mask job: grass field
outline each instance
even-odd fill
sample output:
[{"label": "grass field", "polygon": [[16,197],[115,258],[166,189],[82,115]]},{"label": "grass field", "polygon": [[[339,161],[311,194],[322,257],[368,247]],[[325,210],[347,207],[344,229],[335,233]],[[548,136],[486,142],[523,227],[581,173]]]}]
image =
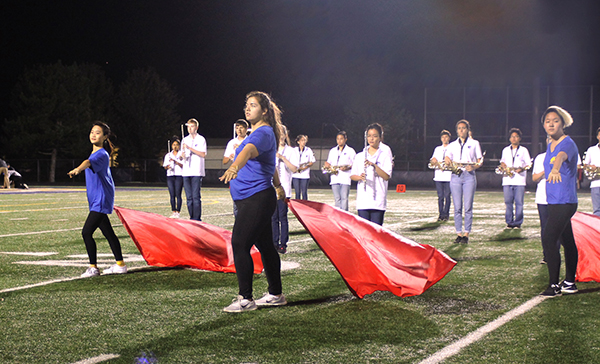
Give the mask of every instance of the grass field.
[{"label": "grass field", "polygon": [[[236,275],[184,269],[161,269],[147,266],[115,214],[110,216],[132,272],[126,275],[67,280],[30,288],[11,290],[38,283],[78,277],[88,264],[80,231],[88,212],[84,188],[67,190],[37,189],[37,193],[19,194],[0,193],[0,363],[73,363],[106,354],[115,356],[104,363],[417,363],[533,298],[547,286],[547,268],[539,264],[541,249],[538,217],[533,193],[526,194],[525,221],[521,233],[505,233],[503,194],[499,191],[479,191],[475,197],[473,230],[469,245],[454,245],[453,220],[440,226],[431,223],[438,216],[436,191],[389,192],[385,227],[418,242],[432,245],[459,261],[454,270],[422,295],[402,299],[387,292],[377,292],[360,301],[352,296],[337,272],[291,213],[289,252],[281,257],[286,266],[298,266],[281,272],[288,306],[230,315],[221,311],[237,293]],[[444,363],[600,363],[600,283],[578,283],[581,293],[548,299],[447,359]],[[170,216],[167,188],[117,188],[116,205]],[[232,204],[227,189],[203,188],[203,221],[229,229],[233,226]],[[96,232],[101,265],[113,264],[110,249],[101,234]],[[310,200],[333,203],[331,190],[309,190]],[[264,275],[254,276],[255,296],[261,296],[267,285]],[[590,194],[581,193],[579,211],[591,212]],[[349,210],[354,211],[354,192]]]}]

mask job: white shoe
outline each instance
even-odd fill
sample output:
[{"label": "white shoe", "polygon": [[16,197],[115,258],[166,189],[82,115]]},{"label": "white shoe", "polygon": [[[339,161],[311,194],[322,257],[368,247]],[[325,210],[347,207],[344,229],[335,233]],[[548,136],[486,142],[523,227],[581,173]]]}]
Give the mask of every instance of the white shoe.
[{"label": "white shoe", "polygon": [[269,293],[268,293],[261,298],[255,301],[256,305],[259,307],[278,306],[282,306],[287,304],[287,302],[283,294],[277,295],[273,295]]},{"label": "white shoe", "polygon": [[176,218],[180,218],[180,212],[176,212]]},{"label": "white shoe", "polygon": [[171,216],[168,218],[178,218],[178,216],[177,212],[173,212]]},{"label": "white shoe", "polygon": [[103,269],[103,274],[107,275],[114,274],[123,274],[127,273],[127,266],[119,266],[118,264],[114,264],[108,268],[104,270]]},{"label": "white shoe", "polygon": [[90,267],[80,276],[83,278],[87,278],[97,276],[101,275],[100,274],[99,269],[94,267]]},{"label": "white shoe", "polygon": [[233,300],[232,304],[231,304],[223,309],[224,312],[239,312],[252,311],[257,309],[257,306],[255,302],[256,301],[245,299],[240,295],[239,295]]}]

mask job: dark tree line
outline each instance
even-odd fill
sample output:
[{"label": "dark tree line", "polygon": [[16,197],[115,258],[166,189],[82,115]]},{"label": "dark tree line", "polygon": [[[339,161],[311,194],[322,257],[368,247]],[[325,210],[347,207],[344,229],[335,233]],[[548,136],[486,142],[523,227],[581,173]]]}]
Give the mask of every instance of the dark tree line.
[{"label": "dark tree line", "polygon": [[180,124],[180,118],[176,111],[180,100],[174,88],[151,68],[135,70],[128,74],[126,80],[115,88],[99,66],[92,64],[80,64],[64,65],[60,61],[54,64],[34,66],[25,70],[14,87],[11,98],[11,118],[5,121],[3,136],[4,152],[8,159],[50,159],[50,169],[49,182],[55,182],[56,159],[71,158],[86,158],[91,149],[88,137],[92,122],[100,120],[109,124],[116,136],[115,143],[119,148],[116,162],[123,161],[135,165],[138,160],[158,157],[165,141]]}]

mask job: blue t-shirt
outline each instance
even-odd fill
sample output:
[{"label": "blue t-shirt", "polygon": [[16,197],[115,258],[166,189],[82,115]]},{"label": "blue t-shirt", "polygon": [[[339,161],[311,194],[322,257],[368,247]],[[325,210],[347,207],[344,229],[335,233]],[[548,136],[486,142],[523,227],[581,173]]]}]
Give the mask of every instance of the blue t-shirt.
[{"label": "blue t-shirt", "polygon": [[87,195],[90,211],[108,214],[112,213],[114,204],[115,188],[111,173],[109,166],[109,153],[104,149],[100,149],[90,155],[89,159],[91,166],[85,171]]},{"label": "blue t-shirt", "polygon": [[252,132],[238,147],[235,152],[235,159],[248,143],[253,144],[257,149],[259,154],[256,158],[248,160],[246,164],[239,170],[236,178],[230,181],[230,192],[234,201],[245,199],[272,186],[272,178],[275,171],[275,162],[277,145],[272,127],[268,126],[262,126]]},{"label": "blue t-shirt", "polygon": [[[545,177],[547,181],[546,185],[547,204],[558,204],[577,203],[577,173],[578,151],[577,146],[571,138],[567,135],[561,142],[557,144],[553,152],[551,150],[551,144],[548,145],[544,162]],[[549,174],[552,169],[555,157],[561,152],[565,152],[569,158],[561,164],[560,171],[562,181],[557,183],[549,183],[548,178]]]}]

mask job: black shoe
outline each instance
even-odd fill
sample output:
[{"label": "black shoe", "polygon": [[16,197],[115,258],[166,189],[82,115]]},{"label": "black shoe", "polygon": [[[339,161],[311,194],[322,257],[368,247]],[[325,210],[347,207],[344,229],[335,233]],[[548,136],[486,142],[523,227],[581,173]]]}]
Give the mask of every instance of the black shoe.
[{"label": "black shoe", "polygon": [[540,260],[540,264],[547,264],[546,260],[544,258]]},{"label": "black shoe", "polygon": [[461,240],[462,245],[463,244],[467,244],[469,243],[469,239],[468,236],[463,236]]},{"label": "black shoe", "polygon": [[559,285],[557,284],[551,284],[553,285],[549,285],[547,289],[539,295],[543,296],[554,297],[563,295],[562,294],[561,289]]},{"label": "black shoe", "polygon": [[564,281],[562,283],[561,281],[560,287],[561,293],[570,294],[577,293],[578,291],[577,287],[574,282],[569,284]]},{"label": "black shoe", "polygon": [[454,244],[458,244],[462,242],[463,237],[461,236],[457,236],[457,237],[453,242]]},{"label": "black shoe", "polygon": [[278,253],[281,254],[286,254],[287,249],[286,248],[285,246],[278,246],[277,249]]}]

